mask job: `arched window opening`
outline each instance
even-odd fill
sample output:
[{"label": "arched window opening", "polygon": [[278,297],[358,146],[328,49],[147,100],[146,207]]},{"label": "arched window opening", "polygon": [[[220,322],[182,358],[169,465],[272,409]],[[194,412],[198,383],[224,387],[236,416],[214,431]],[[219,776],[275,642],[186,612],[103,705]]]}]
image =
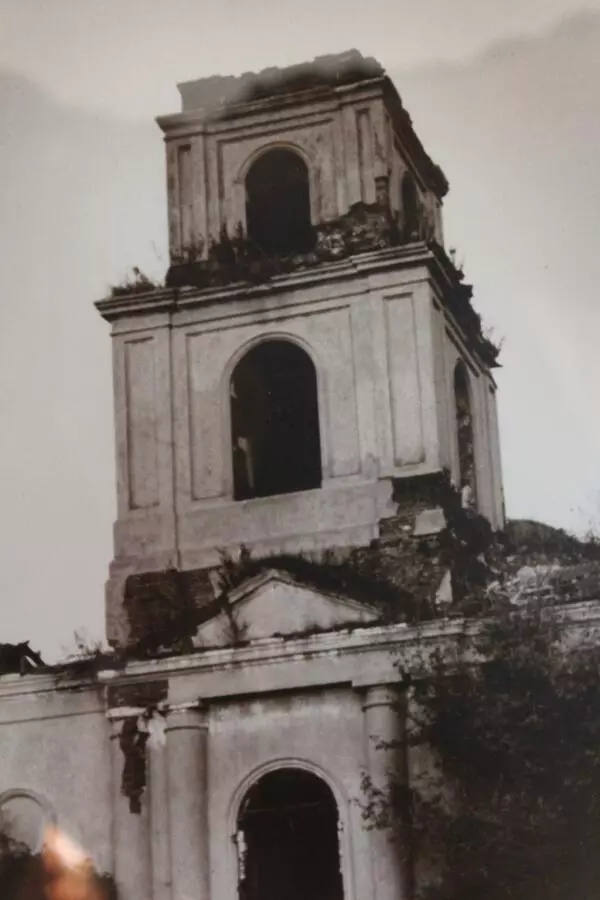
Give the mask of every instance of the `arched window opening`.
[{"label": "arched window opening", "polygon": [[470,395],[469,377],[465,364],[461,361],[457,361],[454,373],[454,389],[457,425],[457,434],[459,461],[460,487],[464,506],[475,506],[477,499],[473,420]]},{"label": "arched window opening", "polygon": [[268,254],[281,255],[307,252],[312,249],[315,239],[311,224],[309,174],[306,164],[298,154],[288,149],[274,148],[261,155],[251,166],[246,177],[246,203],[247,235]]},{"label": "arched window opening", "polygon": [[239,898],[246,900],[343,900],[343,887],[340,862],[338,814],[336,801],[328,785],[315,775],[300,769],[282,768],[263,776],[248,792],[238,818]]},{"label": "arched window opening", "polygon": [[34,853],[38,851],[41,845],[46,829],[56,825],[56,813],[46,798],[28,789],[15,788],[7,790],[0,794],[0,825],[6,849],[11,845],[15,847],[23,847]]},{"label": "arched window opening", "polygon": [[270,340],[261,343],[249,351],[236,366],[231,379],[231,404],[234,499],[241,500],[320,488],[322,475],[316,370],[308,354],[295,344],[284,340]]},{"label": "arched window opening", "polygon": [[418,193],[416,185],[411,175],[407,172],[402,179],[401,190],[401,212],[402,216],[404,237],[406,241],[411,241],[418,240],[420,235],[420,207]]}]

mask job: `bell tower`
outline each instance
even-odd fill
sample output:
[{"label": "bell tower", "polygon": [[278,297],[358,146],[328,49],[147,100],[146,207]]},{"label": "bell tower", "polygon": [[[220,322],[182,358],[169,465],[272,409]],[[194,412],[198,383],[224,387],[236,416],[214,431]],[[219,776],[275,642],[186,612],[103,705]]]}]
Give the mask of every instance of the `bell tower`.
[{"label": "bell tower", "polygon": [[497,349],[483,336],[471,289],[444,249],[442,206],[449,183],[420,142],[395,87],[378,63],[353,51],[303,65],[234,77],[212,77],[179,85],[182,111],[157,119],[165,137],[171,262],[164,287],[117,289],[97,306],[113,331],[118,513],[107,597],[108,636],[113,645],[144,641],[144,633],[154,633],[153,649],[193,640],[195,627],[215,595],[215,573],[225,557],[236,559],[241,551],[255,561],[300,559],[311,565],[352,557],[391,588],[434,596],[444,575],[439,565],[431,566],[425,587],[413,558],[423,540],[432,541],[445,528],[438,488],[444,478],[454,485],[465,507],[486,518],[494,530],[504,525],[495,379]]}]

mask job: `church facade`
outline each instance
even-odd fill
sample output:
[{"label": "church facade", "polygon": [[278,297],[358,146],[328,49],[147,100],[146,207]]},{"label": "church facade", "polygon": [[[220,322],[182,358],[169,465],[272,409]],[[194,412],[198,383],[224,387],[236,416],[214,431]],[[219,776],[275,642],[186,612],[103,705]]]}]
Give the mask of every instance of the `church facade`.
[{"label": "church facade", "polygon": [[377,63],[354,52],[293,68],[181,84],[182,111],[157,120],[165,136],[171,263],[164,288],[139,279],[96,304],[112,328],[118,512],[106,597],[107,635],[115,653],[93,668],[0,678],[1,790],[21,788],[39,797],[94,856],[100,868],[113,872],[125,900],[273,900],[280,896],[329,900],[397,900],[411,895],[415,877],[395,825],[368,826],[361,801],[364,779],[383,792],[409,779],[420,763],[402,744],[407,706],[406,676],[416,664],[416,638],[434,647],[460,627],[444,617],[461,592],[445,552],[452,504],[498,531],[504,522],[494,367],[498,351],[485,337],[463,274],[444,248],[442,207],[448,181],[423,147],[392,83]]}]

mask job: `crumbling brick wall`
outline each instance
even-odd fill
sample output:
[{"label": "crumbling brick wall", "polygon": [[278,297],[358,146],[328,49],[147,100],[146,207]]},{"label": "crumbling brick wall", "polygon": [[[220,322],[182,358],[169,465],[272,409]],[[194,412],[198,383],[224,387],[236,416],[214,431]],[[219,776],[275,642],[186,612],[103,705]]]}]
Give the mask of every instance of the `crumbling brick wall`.
[{"label": "crumbling brick wall", "polygon": [[381,621],[423,621],[441,614],[438,593],[444,577],[449,578],[452,604],[458,612],[467,612],[464,603],[477,604],[488,579],[489,568],[486,556],[494,540],[487,520],[461,506],[460,494],[452,488],[445,472],[417,478],[397,480],[393,486],[394,515],[380,522],[378,537],[367,546],[299,555],[279,555],[258,559],[243,551],[238,560],[224,558],[221,570],[200,569],[186,572],[174,570],[130,576],[126,585],[124,608],[129,624],[129,649],[134,655],[149,656],[162,652],[190,652],[193,648],[193,638],[199,625],[226,604],[228,592],[266,569],[275,568],[285,571],[300,582],[322,590],[347,596],[379,609]]}]

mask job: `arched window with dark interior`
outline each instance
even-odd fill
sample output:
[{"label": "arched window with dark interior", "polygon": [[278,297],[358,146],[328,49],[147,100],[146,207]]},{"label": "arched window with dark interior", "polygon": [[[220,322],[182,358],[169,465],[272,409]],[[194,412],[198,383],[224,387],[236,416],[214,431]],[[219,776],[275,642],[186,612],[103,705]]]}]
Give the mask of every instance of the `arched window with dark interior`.
[{"label": "arched window with dark interior", "polygon": [[411,174],[406,172],[402,178],[401,189],[401,212],[403,227],[404,239],[408,242],[419,239],[420,231],[420,207],[417,187]]},{"label": "arched window with dark interior", "polygon": [[311,221],[309,174],[306,164],[299,154],[287,148],[274,148],[261,154],[251,166],[246,176],[246,216],[248,237],[259,245],[265,253],[272,255],[284,255],[307,252],[313,247],[315,239]]},{"label": "arched window with dark interior", "polygon": [[459,360],[456,364],[454,372],[454,392],[456,413],[460,482],[463,505],[468,506],[475,506],[477,499],[476,470],[475,459],[473,420],[470,385],[467,368],[463,361]]},{"label": "arched window with dark interior", "polygon": [[302,491],[320,487],[322,476],[317,381],[316,371],[310,356],[296,344],[286,340],[265,340],[247,352],[235,367],[230,384],[234,494],[236,500]]},{"label": "arched window with dark interior", "polygon": [[248,792],[240,810],[237,826],[239,900],[342,900],[344,893],[341,872],[337,804],[329,786],[316,775],[298,768],[282,768],[264,775]]}]

